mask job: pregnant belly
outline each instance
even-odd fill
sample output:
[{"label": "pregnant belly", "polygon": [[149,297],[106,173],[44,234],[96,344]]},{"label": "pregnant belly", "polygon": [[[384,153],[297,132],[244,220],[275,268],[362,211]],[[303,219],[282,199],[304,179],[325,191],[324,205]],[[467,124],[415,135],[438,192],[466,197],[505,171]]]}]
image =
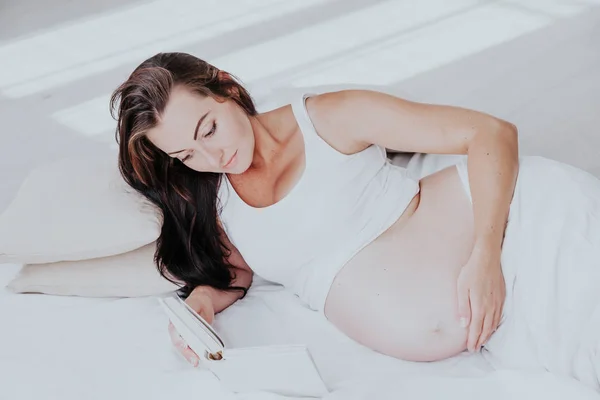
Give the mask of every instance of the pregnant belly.
[{"label": "pregnant belly", "polygon": [[330,321],[351,338],[364,345],[384,354],[411,361],[435,361],[455,355],[466,348],[467,329],[460,327],[458,314],[456,282],[461,268],[469,257],[473,244],[473,215],[471,205],[455,168],[451,167],[422,179],[418,206],[412,214],[403,216],[388,230],[360,252],[339,272],[328,295],[325,307],[325,314]]}]

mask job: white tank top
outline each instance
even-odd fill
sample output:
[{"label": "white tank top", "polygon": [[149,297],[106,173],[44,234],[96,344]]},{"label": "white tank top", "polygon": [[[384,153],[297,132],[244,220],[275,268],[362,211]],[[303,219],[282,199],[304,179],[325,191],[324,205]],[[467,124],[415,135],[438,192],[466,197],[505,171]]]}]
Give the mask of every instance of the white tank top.
[{"label": "white tank top", "polygon": [[317,134],[306,110],[305,100],[311,94],[305,94],[292,104],[293,112],[304,138],[305,146],[305,169],[300,179],[290,192],[279,202],[265,208],[254,208],[245,203],[236,193],[226,176],[222,177],[219,193],[221,211],[220,219],[229,238],[255,273],[266,280],[284,285],[314,309],[322,308],[331,283],[337,272],[360,250],[380,235],[398,219],[413,198],[419,191],[418,179],[411,177],[406,169],[391,164],[387,158],[385,149],[374,145],[356,154],[346,155],[335,150]]}]

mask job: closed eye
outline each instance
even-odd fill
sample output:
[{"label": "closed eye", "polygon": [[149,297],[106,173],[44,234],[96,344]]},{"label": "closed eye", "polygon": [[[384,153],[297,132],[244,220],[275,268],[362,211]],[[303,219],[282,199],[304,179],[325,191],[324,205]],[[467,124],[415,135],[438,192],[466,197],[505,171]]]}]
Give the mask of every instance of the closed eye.
[{"label": "closed eye", "polygon": [[[216,122],[213,121],[211,130],[204,135],[202,136],[206,138],[207,138],[211,136],[216,132],[217,126]],[[181,162],[185,163],[187,161],[193,156],[194,152],[192,151],[182,159],[181,158]]]},{"label": "closed eye", "polygon": [[217,127],[216,122],[213,121],[211,130],[202,137],[208,137],[212,136],[215,132]]}]

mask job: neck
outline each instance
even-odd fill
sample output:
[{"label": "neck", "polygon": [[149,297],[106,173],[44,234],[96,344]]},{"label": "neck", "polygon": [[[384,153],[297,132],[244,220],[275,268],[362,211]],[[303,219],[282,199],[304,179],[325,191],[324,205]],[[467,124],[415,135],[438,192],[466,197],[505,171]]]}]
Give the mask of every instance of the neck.
[{"label": "neck", "polygon": [[250,119],[254,134],[254,138],[255,142],[253,160],[250,169],[258,169],[266,167],[270,165],[277,151],[281,144],[275,135],[276,130],[271,125],[269,120],[263,115],[258,115]]}]

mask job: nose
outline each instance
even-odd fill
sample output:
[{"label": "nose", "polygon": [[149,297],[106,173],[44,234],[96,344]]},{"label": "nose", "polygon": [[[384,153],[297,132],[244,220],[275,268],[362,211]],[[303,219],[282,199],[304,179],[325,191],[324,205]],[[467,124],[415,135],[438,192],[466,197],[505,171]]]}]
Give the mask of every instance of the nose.
[{"label": "nose", "polygon": [[216,168],[217,169],[221,167],[220,158],[211,152],[208,156],[207,159],[212,167]]},{"label": "nose", "polygon": [[206,148],[200,145],[200,151],[202,155],[211,167],[217,169],[221,167],[222,156],[222,152],[218,149]]}]

